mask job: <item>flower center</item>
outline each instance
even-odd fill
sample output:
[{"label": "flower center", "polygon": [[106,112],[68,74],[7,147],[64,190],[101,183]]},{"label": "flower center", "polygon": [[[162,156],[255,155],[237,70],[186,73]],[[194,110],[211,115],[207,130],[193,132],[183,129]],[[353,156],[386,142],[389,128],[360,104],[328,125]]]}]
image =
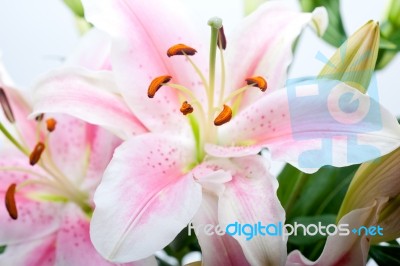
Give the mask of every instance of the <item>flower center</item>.
[{"label": "flower center", "polygon": [[10,166],[5,165],[0,167],[0,171],[9,172],[23,172],[29,175],[28,179],[18,184],[12,183],[7,190],[5,200],[6,207],[12,219],[18,219],[18,210],[15,195],[22,192],[21,189],[26,187],[31,186],[24,195],[32,199],[52,201],[60,201],[64,202],[69,201],[73,202],[80,206],[85,213],[91,213],[91,208],[88,202],[88,194],[82,191],[66,176],[60,170],[54,162],[49,147],[49,143],[50,133],[56,129],[57,121],[53,118],[49,118],[44,121],[44,114],[36,117],[37,128],[36,133],[37,143],[31,152],[25,140],[15,124],[15,118],[10,104],[3,88],[0,88],[0,102],[6,118],[14,128],[15,136],[0,122],[0,130],[3,134],[22,154],[26,156],[30,166]]},{"label": "flower center", "polygon": [[[204,87],[207,98],[206,106],[203,107],[201,103],[190,89],[184,85],[172,83],[173,77],[169,75],[159,76],[152,81],[148,89],[148,97],[153,98],[159,89],[165,86],[177,90],[183,100],[180,110],[183,115],[187,116],[192,129],[196,143],[197,159],[199,163],[205,157],[204,146],[205,143],[218,143],[218,127],[228,123],[235,114],[240,101],[244,92],[250,88],[257,87],[263,92],[267,90],[267,81],[261,76],[250,77],[244,80],[244,86],[231,92],[229,95],[225,96],[225,68],[224,51],[227,47],[227,43],[222,24],[222,20],[215,16],[208,21],[211,31],[209,58],[209,70],[208,81],[198,66],[189,58],[198,52],[193,48],[184,44],[177,44],[171,47],[167,51],[167,56],[170,57],[180,55],[185,57],[200,78]],[[215,91],[217,48],[220,53],[220,87],[217,96]]]}]

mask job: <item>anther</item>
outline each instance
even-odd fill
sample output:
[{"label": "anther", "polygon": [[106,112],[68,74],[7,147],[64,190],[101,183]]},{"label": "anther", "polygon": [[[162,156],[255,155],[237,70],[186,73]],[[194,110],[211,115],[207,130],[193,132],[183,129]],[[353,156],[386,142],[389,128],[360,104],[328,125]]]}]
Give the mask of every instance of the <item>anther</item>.
[{"label": "anther", "polygon": [[248,85],[252,85],[259,88],[262,92],[265,92],[267,88],[267,82],[264,78],[260,76],[257,76],[255,77],[248,78],[244,81],[246,81]]},{"label": "anther", "polygon": [[47,129],[49,132],[53,132],[55,129],[57,121],[53,118],[50,118],[46,120],[46,123]]},{"label": "anther", "polygon": [[14,123],[15,121],[15,119],[9,102],[5,92],[3,88],[0,88],[0,101],[3,111],[5,115],[5,116],[10,123]]},{"label": "anther", "polygon": [[165,83],[169,82],[172,78],[171,76],[165,75],[166,76],[161,76],[154,79],[149,86],[148,91],[148,96],[149,98],[153,98],[155,94],[163,85]]},{"label": "anther", "polygon": [[169,57],[177,55],[193,55],[197,52],[195,49],[184,44],[176,44],[168,49],[167,52],[167,56]]},{"label": "anther", "polygon": [[30,158],[30,163],[32,166],[36,164],[40,159],[41,155],[45,148],[45,146],[42,142],[38,142],[40,143],[37,143],[34,149],[30,155],[29,160]]},{"label": "anther", "polygon": [[186,115],[193,112],[194,110],[192,106],[186,101],[185,100],[182,104],[181,109],[180,107],[180,111],[181,111],[183,115]]},{"label": "anther", "polygon": [[43,112],[42,114],[37,115],[35,118],[36,121],[39,122],[43,120],[44,116]]},{"label": "anther", "polygon": [[219,115],[215,118],[214,123],[215,126],[219,126],[224,124],[230,121],[232,117],[232,111],[230,107],[224,104],[223,109]]},{"label": "anther", "polygon": [[225,50],[227,45],[226,36],[225,36],[223,27],[221,27],[218,31],[218,37],[217,44],[219,48],[220,49]]},{"label": "anther", "polygon": [[18,213],[16,205],[15,196],[15,194],[16,184],[11,184],[7,190],[5,196],[5,205],[8,212],[11,218],[15,220],[18,218]]}]

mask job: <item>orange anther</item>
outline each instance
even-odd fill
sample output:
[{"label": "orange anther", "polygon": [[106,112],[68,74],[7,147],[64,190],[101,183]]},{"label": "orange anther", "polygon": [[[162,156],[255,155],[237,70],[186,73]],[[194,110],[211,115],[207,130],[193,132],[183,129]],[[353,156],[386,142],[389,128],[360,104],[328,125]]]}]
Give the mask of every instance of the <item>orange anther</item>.
[{"label": "orange anther", "polygon": [[50,118],[46,120],[46,123],[47,129],[49,132],[53,132],[55,129],[57,121],[53,118]]},{"label": "orange anther", "polygon": [[264,78],[260,76],[257,76],[255,77],[248,78],[244,81],[246,81],[248,85],[252,85],[259,88],[262,92],[265,92],[267,88],[267,82]]},{"label": "orange anther", "polygon": [[37,143],[34,149],[30,155],[29,160],[30,158],[30,163],[32,166],[36,164],[40,159],[41,155],[45,148],[45,146],[42,142],[38,142],[40,143]]},{"label": "orange anther", "polygon": [[155,94],[163,85],[163,84],[168,82],[173,78],[170,76],[166,75],[164,76],[160,76],[154,79],[149,86],[148,91],[148,96],[149,98],[153,98]]},{"label": "orange anther", "polygon": [[182,104],[182,105],[180,109],[180,110],[184,116],[185,115],[186,115],[193,112],[194,109],[193,108],[187,101],[184,101]]},{"label": "orange anther", "polygon": [[224,124],[230,121],[232,117],[232,111],[230,107],[224,104],[223,109],[219,115],[215,118],[214,123],[215,126],[219,126]]},{"label": "orange anther", "polygon": [[177,55],[193,55],[197,52],[195,49],[184,44],[176,44],[168,49],[167,52],[168,57],[174,56]]},{"label": "orange anther", "polygon": [[15,196],[15,194],[16,184],[11,184],[7,190],[5,196],[5,202],[6,208],[11,218],[15,220],[18,218],[18,213],[16,205]]}]

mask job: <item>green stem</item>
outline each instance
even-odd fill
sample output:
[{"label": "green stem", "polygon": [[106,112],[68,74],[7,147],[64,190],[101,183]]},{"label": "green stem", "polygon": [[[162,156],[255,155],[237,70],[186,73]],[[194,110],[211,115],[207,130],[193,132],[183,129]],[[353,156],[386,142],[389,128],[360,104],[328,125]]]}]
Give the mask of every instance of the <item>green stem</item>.
[{"label": "green stem", "polygon": [[8,131],[1,122],[0,124],[0,130],[15,146],[23,153],[27,156],[29,157],[30,154],[28,150],[19,143]]},{"label": "green stem", "polygon": [[285,211],[286,209],[287,216],[289,216],[290,211],[293,206],[297,200],[299,195],[303,188],[310,174],[302,173],[298,178],[293,190],[285,206]]}]

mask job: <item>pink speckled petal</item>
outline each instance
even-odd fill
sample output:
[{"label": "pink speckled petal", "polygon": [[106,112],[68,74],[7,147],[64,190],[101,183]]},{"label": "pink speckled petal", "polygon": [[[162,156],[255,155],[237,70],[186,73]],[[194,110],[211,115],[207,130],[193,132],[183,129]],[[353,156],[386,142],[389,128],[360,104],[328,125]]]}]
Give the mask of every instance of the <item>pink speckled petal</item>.
[{"label": "pink speckled petal", "polygon": [[309,24],[319,27],[321,35],[327,26],[328,19],[325,9],[320,9],[315,13],[302,13],[295,10],[290,4],[283,1],[268,1],[245,19],[228,39],[229,48],[227,49],[228,81],[227,88],[233,89],[237,89],[245,85],[245,79],[254,76],[262,76],[266,78],[268,83],[268,93],[263,93],[259,90],[255,89],[247,91],[242,101],[241,108],[245,107],[270,92],[284,87],[287,76],[287,69],[292,60],[293,54],[292,52],[294,43],[306,25]]},{"label": "pink speckled petal", "polygon": [[33,240],[25,240],[19,244],[7,245],[5,252],[2,254],[0,254],[0,265],[18,265],[41,266],[55,266],[55,250],[56,234],[52,234],[50,235]]},{"label": "pink speckled petal", "polygon": [[278,236],[262,235],[259,234],[250,239],[245,235],[234,234],[234,229],[225,227],[237,223],[244,225],[247,224],[253,225],[260,223],[264,225],[269,224],[274,224],[279,227],[278,223],[284,224],[285,220],[285,212],[280,203],[276,193],[278,185],[276,178],[269,173],[268,166],[262,157],[258,155],[232,159],[232,164],[231,168],[232,180],[225,185],[225,192],[219,197],[218,214],[220,224],[239,242],[250,265],[282,265],[286,258],[286,238],[282,236]]},{"label": "pink speckled petal", "polygon": [[61,113],[71,115],[90,123],[101,126],[109,130],[121,138],[125,139],[136,134],[147,132],[147,130],[134,114],[130,110],[120,95],[118,95],[118,89],[114,81],[113,74],[107,71],[100,71],[96,72],[77,67],[66,67],[50,71],[37,82],[35,87],[34,110],[33,116],[42,113]]},{"label": "pink speckled petal", "polygon": [[[0,206],[0,245],[5,245],[17,243],[22,241],[26,241],[47,235],[57,230],[59,224],[60,204],[45,202],[40,202],[29,199],[24,195],[33,188],[28,186],[17,192],[15,197],[18,213],[18,220],[13,220],[11,219],[5,207],[4,201]],[[0,198],[4,200],[6,191],[11,184],[14,183],[19,184],[24,181],[31,178],[36,178],[36,176],[20,171],[6,171],[2,170],[0,174],[1,185],[0,190]],[[44,174],[37,169],[32,169],[28,162],[27,158],[22,156],[19,158],[11,157],[6,160],[3,158],[0,162],[0,167],[15,168],[23,169],[23,168],[32,170],[42,174]]]},{"label": "pink speckled petal", "polygon": [[[123,141],[106,130],[97,126],[92,125],[71,116],[55,114],[53,115],[50,114],[45,116],[45,120],[49,117],[55,118],[57,122],[55,130],[49,134],[48,150],[44,152],[49,151],[54,162],[61,171],[66,176],[78,186],[84,182],[90,183],[94,186],[100,182],[103,171],[111,159],[114,149]],[[94,187],[90,190],[94,192]]]},{"label": "pink speckled petal", "polygon": [[104,257],[113,262],[125,262],[139,260],[147,257],[166,246],[190,221],[201,204],[201,186],[195,182],[192,174],[183,172],[195,159],[195,154],[186,141],[181,138],[174,138],[156,134],[143,134],[127,141],[117,148],[111,161],[95,194],[94,201],[96,206],[91,223],[91,238],[97,250]]},{"label": "pink speckled petal", "polygon": [[[89,232],[89,218],[82,213],[80,209],[73,205],[66,206],[66,208],[63,217],[63,221],[57,235],[56,250],[56,261],[58,265],[97,265],[101,266],[114,265],[114,264],[106,260],[97,253],[90,239]],[[147,259],[148,265],[157,265],[155,258],[151,258]],[[129,263],[124,265],[139,265],[141,264]]]},{"label": "pink speckled petal", "polygon": [[223,157],[234,157],[259,152],[262,147],[267,147],[271,150],[272,158],[285,161],[308,173],[314,172],[324,165],[344,166],[364,162],[381,156],[397,148],[400,144],[400,127],[395,117],[372,98],[345,84],[332,80],[312,80],[302,83],[298,83],[281,90],[272,93],[251,105],[234,117],[231,121],[220,128],[221,132],[219,142],[221,148],[210,145],[206,146],[206,151],[211,155]]},{"label": "pink speckled petal", "polygon": [[166,53],[168,48],[181,42],[194,48],[199,52],[192,58],[204,73],[206,74],[208,53],[203,51],[208,47],[208,41],[202,42],[198,32],[208,28],[205,22],[197,28],[192,26],[193,20],[185,9],[182,2],[174,0],[167,1],[149,0],[145,1],[137,0],[132,1],[114,0],[87,0],[83,2],[86,19],[91,22],[98,28],[110,34],[113,39],[111,61],[117,82],[129,105],[135,113],[150,130],[159,132],[167,130],[178,131],[188,125],[179,110],[180,104],[176,90],[165,87],[161,88],[152,100],[147,97],[147,90],[150,83],[154,78],[164,75],[171,75],[174,79],[170,82],[182,84],[197,94],[202,102],[205,97],[204,89],[201,85],[201,81],[191,65],[182,56],[168,57]]},{"label": "pink speckled petal", "polygon": [[286,264],[288,266],[313,266],[336,265],[346,266],[361,265],[366,265],[368,260],[368,254],[370,243],[370,237],[365,236],[364,234],[360,236],[349,231],[351,230],[363,226],[367,227],[376,225],[378,219],[378,215],[382,207],[386,200],[381,198],[368,207],[354,210],[347,214],[339,221],[338,225],[348,229],[348,235],[335,235],[329,236],[326,243],[323,251],[319,258],[314,262],[310,261],[302,255],[300,251],[296,250],[291,252],[288,256]]},{"label": "pink speckled petal", "polygon": [[[249,265],[237,240],[227,234],[219,235],[217,233],[225,232],[225,228],[221,227],[217,228],[219,224],[218,219],[218,197],[215,193],[204,192],[202,203],[198,212],[192,221],[193,226],[202,251],[202,261],[203,265],[220,265],[233,266],[235,265],[240,266]],[[206,233],[207,227],[213,224],[212,235]]]}]

